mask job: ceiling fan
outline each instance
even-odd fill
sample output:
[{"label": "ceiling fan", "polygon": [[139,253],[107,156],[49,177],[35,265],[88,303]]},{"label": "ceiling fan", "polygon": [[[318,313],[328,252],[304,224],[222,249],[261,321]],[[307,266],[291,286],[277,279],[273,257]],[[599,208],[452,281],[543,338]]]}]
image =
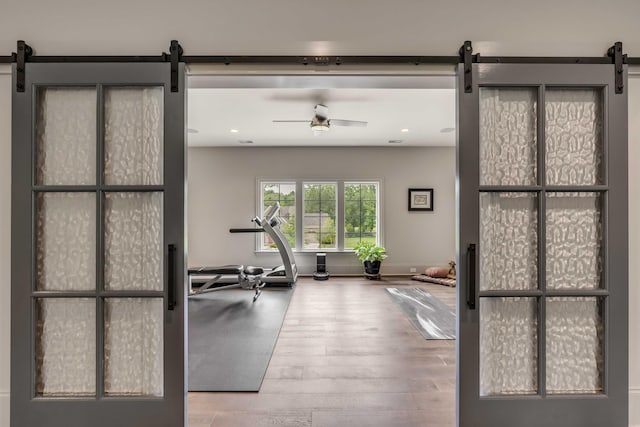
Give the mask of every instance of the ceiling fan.
[{"label": "ceiling fan", "polygon": [[317,104],[314,108],[315,116],[310,120],[273,120],[274,123],[309,123],[312,130],[321,132],[328,131],[331,126],[350,126],[365,127],[368,123],[365,121],[348,120],[338,119],[328,119],[328,107],[322,104]]}]

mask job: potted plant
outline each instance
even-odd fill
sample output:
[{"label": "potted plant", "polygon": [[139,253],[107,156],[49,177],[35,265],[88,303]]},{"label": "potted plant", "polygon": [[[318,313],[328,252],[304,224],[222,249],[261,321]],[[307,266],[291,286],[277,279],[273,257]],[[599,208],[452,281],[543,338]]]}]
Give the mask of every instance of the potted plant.
[{"label": "potted plant", "polygon": [[363,262],[365,270],[365,277],[369,279],[376,280],[380,279],[380,274],[379,274],[381,262],[383,260],[387,257],[385,248],[377,245],[371,242],[366,242],[360,241],[353,248],[355,253],[359,260]]}]

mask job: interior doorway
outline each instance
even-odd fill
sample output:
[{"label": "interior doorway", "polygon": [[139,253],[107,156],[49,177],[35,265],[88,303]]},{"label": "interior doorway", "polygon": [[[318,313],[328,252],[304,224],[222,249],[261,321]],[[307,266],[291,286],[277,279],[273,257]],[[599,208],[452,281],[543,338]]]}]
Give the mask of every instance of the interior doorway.
[{"label": "interior doorway", "polygon": [[[195,425],[210,425],[213,421],[254,425],[278,418],[293,425],[310,425],[311,417],[327,422],[404,417],[411,423],[443,421],[445,426],[455,421],[455,343],[424,340],[385,292],[384,287],[410,288],[423,287],[455,308],[455,288],[409,280],[433,265],[444,268],[455,256],[455,80],[453,71],[435,75],[279,76],[268,75],[198,76],[189,77],[189,266],[232,263],[272,266],[280,262],[277,254],[263,248],[259,236],[230,234],[228,228],[253,225],[248,221],[264,208],[264,183],[298,184],[298,202],[304,200],[304,184],[336,184],[337,193],[347,183],[367,181],[379,183],[378,242],[389,251],[383,267],[384,280],[378,283],[361,278],[362,266],[350,249],[344,218],[335,217],[336,241],[308,241],[303,217],[299,215],[295,254],[301,275],[260,393],[190,393],[190,421]],[[332,126],[328,132],[311,130],[316,104],[328,107],[330,119],[366,121],[368,126]],[[410,188],[433,188],[435,211],[411,213],[407,206]],[[315,269],[315,254],[320,250],[327,252],[327,267],[332,275],[328,283],[314,282],[309,276]],[[297,122],[277,122],[273,120],[301,120]]]}]

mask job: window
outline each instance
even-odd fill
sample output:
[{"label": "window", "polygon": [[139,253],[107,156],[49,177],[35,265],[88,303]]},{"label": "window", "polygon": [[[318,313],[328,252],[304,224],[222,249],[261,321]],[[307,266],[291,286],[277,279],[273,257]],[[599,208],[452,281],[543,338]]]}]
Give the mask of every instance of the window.
[{"label": "window", "polygon": [[333,249],[337,248],[336,229],[337,231],[336,223],[337,187],[336,183],[304,183],[304,196],[303,200],[304,206],[303,233],[304,238],[303,249]]},{"label": "window", "polygon": [[[330,181],[292,180],[267,180],[256,183],[260,194],[259,205],[262,211],[276,202],[281,203],[280,217],[285,220],[280,227],[291,247],[301,251],[350,251],[358,241],[364,241],[381,244],[380,181],[356,181],[334,180]],[[261,233],[257,239],[257,250],[262,251],[276,250],[275,244],[266,233]]]},{"label": "window", "polygon": [[345,183],[344,188],[344,249],[352,249],[357,242],[364,241],[376,244],[378,241],[377,224],[378,226],[378,187],[377,183]]},{"label": "window", "polygon": [[[296,247],[296,182],[261,182],[261,189],[262,211],[277,202],[281,205],[280,216],[284,221],[280,226],[280,228],[292,248]],[[276,245],[267,233],[261,233],[261,250],[275,249]]]}]

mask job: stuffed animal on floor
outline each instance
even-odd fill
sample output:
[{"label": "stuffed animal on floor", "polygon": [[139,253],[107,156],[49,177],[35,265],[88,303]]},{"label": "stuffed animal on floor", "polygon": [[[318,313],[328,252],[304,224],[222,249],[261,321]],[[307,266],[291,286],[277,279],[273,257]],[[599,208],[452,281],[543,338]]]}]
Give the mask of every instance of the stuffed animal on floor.
[{"label": "stuffed animal on floor", "polygon": [[456,278],[456,265],[455,261],[451,260],[450,262],[449,260],[449,266],[450,266],[447,278],[454,279]]}]

